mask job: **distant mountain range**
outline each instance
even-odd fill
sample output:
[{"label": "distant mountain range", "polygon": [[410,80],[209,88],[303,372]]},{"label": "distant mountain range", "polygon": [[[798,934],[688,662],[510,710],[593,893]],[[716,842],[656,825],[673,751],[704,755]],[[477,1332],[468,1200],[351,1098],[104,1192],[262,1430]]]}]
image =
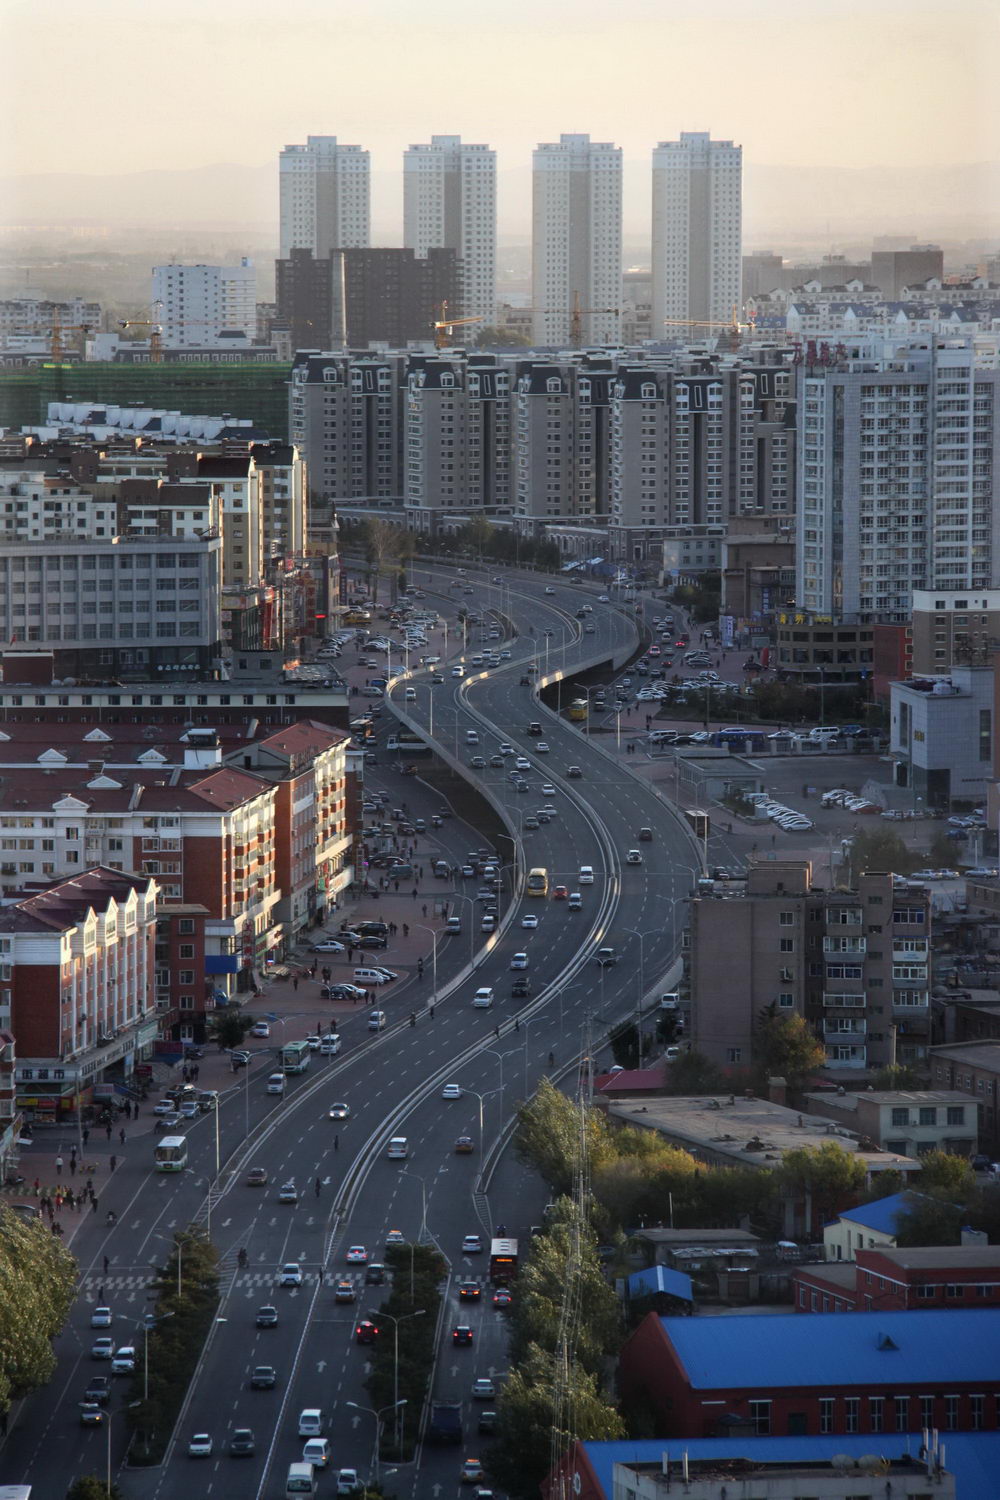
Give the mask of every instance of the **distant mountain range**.
[{"label": "distant mountain range", "polygon": [[[748,164],[744,189],[744,243],[782,245],[814,240],[861,240],[876,234],[912,235],[919,239],[987,239],[1000,235],[1000,162],[909,168],[800,167]],[[274,236],[277,217],[277,163],[262,165],[218,164],[192,169],[163,169],[106,175],[63,173],[0,178],[0,228],[64,229],[79,226],[217,230]],[[500,224],[506,236],[526,237],[530,222],[530,163],[499,172]],[[373,171],[373,238],[380,243],[401,242],[402,171]],[[649,165],[638,160],[625,163],[624,231],[629,237],[649,234]]]}]

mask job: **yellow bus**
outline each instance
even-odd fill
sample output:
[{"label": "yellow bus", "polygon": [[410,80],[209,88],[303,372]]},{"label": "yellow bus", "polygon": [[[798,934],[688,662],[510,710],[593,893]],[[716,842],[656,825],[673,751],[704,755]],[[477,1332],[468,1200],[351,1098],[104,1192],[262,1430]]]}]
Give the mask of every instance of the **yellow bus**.
[{"label": "yellow bus", "polygon": [[570,720],[578,722],[586,721],[588,714],[588,700],[585,698],[577,698],[570,703],[568,710],[568,716]]},{"label": "yellow bus", "polygon": [[527,879],[526,892],[528,896],[545,898],[548,891],[548,879],[547,870],[543,867],[536,867],[530,870]]}]

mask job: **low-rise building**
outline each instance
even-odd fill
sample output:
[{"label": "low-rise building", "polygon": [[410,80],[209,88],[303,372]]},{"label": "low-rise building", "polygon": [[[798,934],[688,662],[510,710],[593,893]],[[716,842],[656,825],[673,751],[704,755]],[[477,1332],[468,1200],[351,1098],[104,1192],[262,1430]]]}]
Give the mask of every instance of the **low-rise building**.
[{"label": "low-rise building", "polygon": [[971,1308],[1000,1307],[1000,1246],[970,1244],[958,1246],[856,1249],[854,1261],[797,1267],[793,1273],[793,1299],[796,1312],[848,1312],[967,1307]]},{"label": "low-rise building", "polygon": [[891,752],[897,784],[912,788],[914,797],[929,807],[943,809],[983,802],[993,781],[994,731],[994,674],[992,666],[954,667],[946,678],[921,678],[890,684]]},{"label": "low-rise building", "polygon": [[868,620],[845,618],[837,620],[829,616],[785,613],[778,616],[775,646],[771,654],[771,664],[784,677],[793,681],[831,684],[862,681],[871,674],[874,661],[874,625]]},{"label": "low-rise building", "polygon": [[871,1090],[863,1092],[845,1092],[839,1089],[836,1094],[829,1092],[806,1094],[805,1101],[808,1110],[847,1125],[859,1138],[868,1138],[886,1150],[917,1159],[931,1151],[942,1151],[966,1157],[974,1154],[978,1147],[978,1108],[963,1093],[951,1090]]},{"label": "low-rise building", "polygon": [[979,1107],[980,1139],[984,1149],[996,1150],[1000,1143],[1000,1041],[970,1041],[932,1048],[930,1055],[931,1082],[937,1087],[955,1090],[976,1101]]},{"label": "low-rise building", "polygon": [[859,1248],[872,1249],[878,1247],[895,1248],[900,1221],[906,1214],[909,1206],[915,1202],[915,1196],[905,1191],[853,1206],[842,1211],[822,1229],[825,1258],[830,1261],[852,1261]]},{"label": "low-rise building", "polygon": [[1000,589],[982,590],[918,590],[913,591],[911,617],[912,645],[912,672],[917,675],[948,674],[955,666],[989,665],[993,648],[1000,635]]}]

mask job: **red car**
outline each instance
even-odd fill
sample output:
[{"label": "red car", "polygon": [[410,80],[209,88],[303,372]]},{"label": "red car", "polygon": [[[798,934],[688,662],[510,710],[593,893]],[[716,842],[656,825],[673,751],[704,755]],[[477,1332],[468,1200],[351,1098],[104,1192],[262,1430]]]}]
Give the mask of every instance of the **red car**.
[{"label": "red car", "polygon": [[500,1287],[494,1292],[492,1300],[494,1308],[501,1309],[508,1309],[512,1306],[513,1298],[512,1293],[508,1288]]},{"label": "red car", "polygon": [[553,890],[553,900],[566,900],[568,897],[568,888],[564,885],[556,885]]},{"label": "red car", "polygon": [[379,1331],[377,1326],[369,1320],[366,1319],[359,1322],[356,1328],[355,1335],[357,1344],[362,1345],[372,1344],[376,1339]]}]

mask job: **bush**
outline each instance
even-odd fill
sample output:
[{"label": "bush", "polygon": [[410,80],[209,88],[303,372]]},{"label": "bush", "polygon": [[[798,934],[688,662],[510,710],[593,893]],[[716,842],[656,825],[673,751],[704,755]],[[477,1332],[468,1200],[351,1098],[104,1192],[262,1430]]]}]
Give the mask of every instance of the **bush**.
[{"label": "bush", "polygon": [[[388,1247],[385,1260],[392,1273],[392,1289],[379,1311],[387,1318],[372,1353],[372,1368],[365,1387],[377,1412],[394,1404],[397,1387],[399,1399],[404,1400],[399,1425],[401,1443],[398,1450],[395,1441],[396,1424],[393,1412],[385,1412],[381,1448],[384,1457],[407,1461],[412,1458],[435,1359],[435,1342],[441,1298],[440,1284],[447,1272],[443,1258],[434,1247],[412,1244]],[[398,1319],[398,1377],[396,1367],[396,1331],[390,1318]]]}]

